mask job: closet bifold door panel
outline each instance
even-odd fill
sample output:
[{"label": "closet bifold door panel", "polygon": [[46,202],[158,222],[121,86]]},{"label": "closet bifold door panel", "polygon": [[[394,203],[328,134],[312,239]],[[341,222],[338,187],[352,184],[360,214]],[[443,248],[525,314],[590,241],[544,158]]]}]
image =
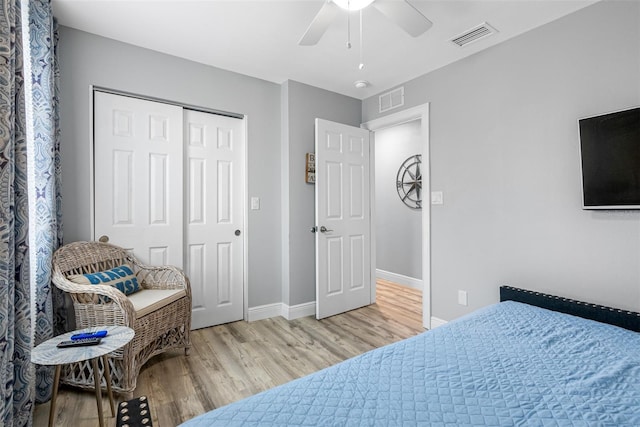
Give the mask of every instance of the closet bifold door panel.
[{"label": "closet bifold door panel", "polygon": [[186,270],[191,280],[193,296],[193,327],[197,328],[239,320],[243,319],[243,194],[244,122],[239,119],[185,109],[186,174]]},{"label": "closet bifold door panel", "polygon": [[190,280],[193,297],[192,322],[193,329],[241,320],[244,314],[244,165],[245,135],[243,120],[138,98],[96,91],[94,98],[94,207],[95,240],[102,239],[131,250],[144,262],[153,265],[174,265],[185,270]]},{"label": "closet bifold door panel", "polygon": [[132,250],[142,262],[153,265],[172,265],[183,268],[183,156],[183,112],[181,107],[129,97],[95,91],[94,106],[94,186],[95,238]]}]

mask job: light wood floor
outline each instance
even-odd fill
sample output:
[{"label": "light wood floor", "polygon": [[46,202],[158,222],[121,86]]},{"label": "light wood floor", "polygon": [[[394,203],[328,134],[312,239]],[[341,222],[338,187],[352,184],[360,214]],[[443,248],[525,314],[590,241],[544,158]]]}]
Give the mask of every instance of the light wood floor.
[{"label": "light wood floor", "polygon": [[[376,304],[318,321],[311,316],[290,321],[280,317],[248,323],[243,321],[193,331],[191,355],[186,357],[183,351],[172,351],[151,359],[141,370],[134,396],[148,395],[154,427],[173,427],[197,415],[319,370],[370,350],[423,332],[421,315],[422,311],[421,291],[378,280]],[[94,392],[85,392],[63,386],[60,390],[56,407],[56,426],[98,426],[97,411]],[[46,426],[48,421],[49,403],[35,406],[34,426]],[[108,399],[103,400],[106,426],[115,426],[115,418],[110,418]]]}]

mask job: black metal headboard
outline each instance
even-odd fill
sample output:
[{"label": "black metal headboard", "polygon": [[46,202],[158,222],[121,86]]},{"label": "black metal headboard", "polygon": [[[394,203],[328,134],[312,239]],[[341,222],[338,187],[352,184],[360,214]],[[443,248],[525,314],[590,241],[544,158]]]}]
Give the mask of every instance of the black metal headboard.
[{"label": "black metal headboard", "polygon": [[510,300],[536,306],[547,309],[614,325],[640,333],[640,313],[594,304],[583,302],[556,296],[508,286],[500,286],[500,302]]}]

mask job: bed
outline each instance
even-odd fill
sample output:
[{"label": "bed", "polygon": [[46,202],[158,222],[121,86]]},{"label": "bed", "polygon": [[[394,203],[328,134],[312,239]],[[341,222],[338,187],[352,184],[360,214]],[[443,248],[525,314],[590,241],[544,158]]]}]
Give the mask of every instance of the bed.
[{"label": "bed", "polygon": [[[399,425],[462,426],[640,426],[640,314],[593,305],[504,286],[501,290],[501,302],[411,338],[366,353],[310,375],[201,415],[182,424],[189,427],[206,426],[326,425],[331,426]],[[612,324],[594,321],[594,317]]]}]

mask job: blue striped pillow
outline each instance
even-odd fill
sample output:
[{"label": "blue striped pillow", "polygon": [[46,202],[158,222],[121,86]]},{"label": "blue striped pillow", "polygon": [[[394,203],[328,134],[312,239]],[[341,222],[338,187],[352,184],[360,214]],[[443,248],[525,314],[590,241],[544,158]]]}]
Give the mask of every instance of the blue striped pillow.
[{"label": "blue striped pillow", "polygon": [[68,279],[76,283],[83,284],[87,284],[100,285],[105,284],[115,287],[126,295],[129,295],[140,290],[140,286],[136,277],[130,267],[126,265],[122,265],[112,269],[100,272],[69,276]]}]

